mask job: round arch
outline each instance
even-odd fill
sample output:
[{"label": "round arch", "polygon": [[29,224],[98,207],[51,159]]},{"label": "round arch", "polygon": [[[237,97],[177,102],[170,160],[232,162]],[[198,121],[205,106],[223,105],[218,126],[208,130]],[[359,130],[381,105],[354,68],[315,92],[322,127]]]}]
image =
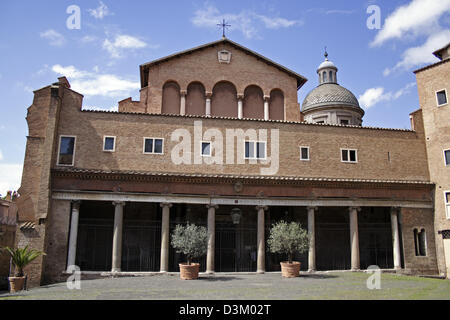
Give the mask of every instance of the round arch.
[{"label": "round arch", "polygon": [[163,85],[161,114],[180,114],[180,87],[177,82],[170,80]]},{"label": "round arch", "polygon": [[189,84],[187,88],[186,105],[186,115],[205,115],[206,100],[205,97],[205,87],[201,82],[195,81]]},{"label": "round arch", "polygon": [[260,119],[264,119],[264,97],[263,90],[259,86],[255,85],[250,85],[244,90],[243,113],[243,117],[246,118]]},{"label": "round arch", "polygon": [[213,88],[211,102],[211,116],[233,117],[238,117],[237,98],[237,92],[236,88],[234,84],[228,81],[219,81]]},{"label": "round arch", "polygon": [[284,120],[284,111],[285,107],[284,102],[284,94],[282,90],[278,89],[274,89],[270,92],[269,111],[269,115],[271,120]]}]

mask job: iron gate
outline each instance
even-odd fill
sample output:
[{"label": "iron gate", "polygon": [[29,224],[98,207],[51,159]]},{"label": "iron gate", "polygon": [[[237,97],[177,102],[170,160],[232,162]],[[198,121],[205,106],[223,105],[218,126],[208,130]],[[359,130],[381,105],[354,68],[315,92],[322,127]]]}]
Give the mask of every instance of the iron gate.
[{"label": "iron gate", "polygon": [[256,271],[257,248],[256,244],[257,240],[257,235],[256,226],[252,225],[245,225],[241,224],[237,225],[229,224],[216,224],[215,251],[215,270],[218,272],[252,272]]}]

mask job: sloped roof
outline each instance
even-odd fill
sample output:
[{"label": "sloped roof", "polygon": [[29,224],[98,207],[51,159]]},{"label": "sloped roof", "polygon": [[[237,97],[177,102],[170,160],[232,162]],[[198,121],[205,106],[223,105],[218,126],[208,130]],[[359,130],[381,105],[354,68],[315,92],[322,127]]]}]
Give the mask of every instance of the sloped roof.
[{"label": "sloped roof", "polygon": [[152,66],[165,62],[171,59],[192,53],[210,47],[226,43],[231,45],[238,49],[242,50],[249,54],[282,71],[297,79],[297,90],[306,83],[307,79],[299,74],[269,59],[241,45],[226,38],[223,38],[220,40],[212,42],[187,50],[176,53],[153,61],[140,65],[141,85],[142,88],[148,85],[147,84],[145,78],[146,71]]}]

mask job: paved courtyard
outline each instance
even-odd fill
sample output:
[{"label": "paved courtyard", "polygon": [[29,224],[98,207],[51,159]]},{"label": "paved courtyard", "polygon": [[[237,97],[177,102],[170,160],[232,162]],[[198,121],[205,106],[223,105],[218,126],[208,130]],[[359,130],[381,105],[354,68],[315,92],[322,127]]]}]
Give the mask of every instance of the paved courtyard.
[{"label": "paved courtyard", "polygon": [[288,300],[297,299],[439,299],[450,300],[450,280],[423,278],[382,273],[381,278],[381,289],[369,290],[366,284],[370,275],[362,272],[337,272],[333,273],[305,274],[298,278],[290,279],[283,279],[280,273],[254,274],[217,274],[213,276],[201,275],[199,280],[191,281],[184,281],[179,279],[177,274],[156,275],[152,276],[108,278],[93,280],[82,280],[81,285],[81,290],[68,290],[65,282],[32,289],[16,294],[0,293],[0,300],[7,299],[75,299],[79,300],[128,299],[148,299],[152,300],[161,299],[211,300],[218,299],[231,300],[245,299],[249,300],[258,299]]}]

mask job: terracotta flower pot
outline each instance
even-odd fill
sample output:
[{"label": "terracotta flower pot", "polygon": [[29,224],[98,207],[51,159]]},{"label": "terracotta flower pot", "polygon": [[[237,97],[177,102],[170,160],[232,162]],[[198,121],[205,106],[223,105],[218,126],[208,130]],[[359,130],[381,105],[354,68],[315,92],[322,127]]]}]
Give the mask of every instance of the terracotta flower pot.
[{"label": "terracotta flower pot", "polygon": [[11,293],[15,293],[19,291],[23,290],[24,285],[25,277],[10,277],[8,278],[10,285],[10,291]]},{"label": "terracotta flower pot", "polygon": [[189,265],[186,263],[181,263],[179,264],[180,270],[180,278],[184,280],[191,280],[198,279],[199,267],[199,263],[191,263],[191,265]]},{"label": "terracotta flower pot", "polygon": [[295,277],[299,277],[300,267],[301,263],[299,262],[293,261],[293,263],[284,262],[280,262],[281,266],[282,274],[283,277],[291,278]]}]

